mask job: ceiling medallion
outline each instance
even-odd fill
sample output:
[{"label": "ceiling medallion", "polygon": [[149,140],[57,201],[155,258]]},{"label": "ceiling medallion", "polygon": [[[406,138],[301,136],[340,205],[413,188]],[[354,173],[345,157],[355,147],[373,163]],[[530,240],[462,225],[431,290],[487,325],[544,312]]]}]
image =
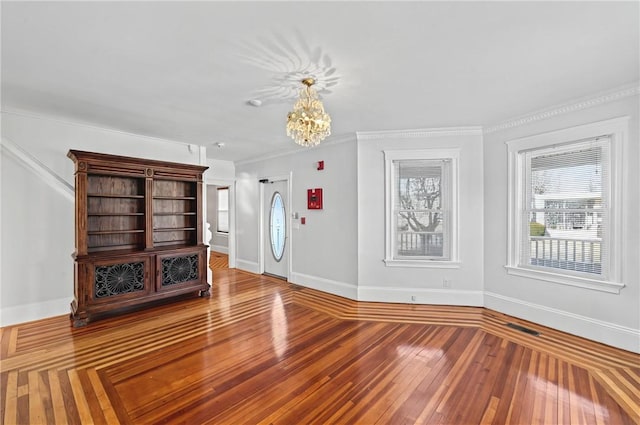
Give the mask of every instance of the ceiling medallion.
[{"label": "ceiling medallion", "polygon": [[295,103],[293,111],[289,112],[286,129],[287,129],[287,135],[293,138],[296,143],[308,147],[315,146],[331,134],[331,117],[324,111],[324,107],[318,96],[317,92],[311,87],[316,81],[312,78],[306,78],[301,81],[305,87],[300,90],[300,97]]}]

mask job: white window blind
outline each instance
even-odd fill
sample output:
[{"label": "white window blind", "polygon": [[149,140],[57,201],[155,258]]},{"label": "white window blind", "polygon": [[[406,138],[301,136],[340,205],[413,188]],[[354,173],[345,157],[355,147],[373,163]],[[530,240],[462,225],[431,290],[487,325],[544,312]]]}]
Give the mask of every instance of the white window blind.
[{"label": "white window blind", "polygon": [[609,137],[594,139],[521,152],[524,162],[524,191],[525,197],[521,214],[522,234],[519,261],[521,265],[553,269],[605,277],[607,273],[609,202]]}]

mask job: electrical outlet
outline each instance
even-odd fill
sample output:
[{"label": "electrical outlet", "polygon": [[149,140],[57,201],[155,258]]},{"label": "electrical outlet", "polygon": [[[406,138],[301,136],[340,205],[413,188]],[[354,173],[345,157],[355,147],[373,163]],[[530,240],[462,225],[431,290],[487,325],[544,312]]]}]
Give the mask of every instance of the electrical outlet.
[{"label": "electrical outlet", "polygon": [[411,296],[411,301],[414,302],[416,301],[416,296],[414,295]]},{"label": "electrical outlet", "polygon": [[443,284],[443,288],[451,288],[452,281],[449,279],[444,278],[442,282]]}]

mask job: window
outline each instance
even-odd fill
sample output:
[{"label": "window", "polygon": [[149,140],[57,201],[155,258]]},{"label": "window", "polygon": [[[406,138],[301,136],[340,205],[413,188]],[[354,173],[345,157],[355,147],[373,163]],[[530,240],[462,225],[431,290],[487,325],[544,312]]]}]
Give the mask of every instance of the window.
[{"label": "window", "polygon": [[272,199],[271,203],[269,225],[270,242],[272,253],[276,262],[280,262],[284,254],[285,243],[286,239],[286,214],[283,199],[279,192],[275,192]]},{"label": "window", "polygon": [[456,231],[457,219],[456,209],[457,201],[457,150],[413,150],[409,151],[385,151],[386,182],[387,186],[386,197],[387,212],[386,229],[386,249],[385,262],[388,266],[449,267],[455,266],[457,255]]},{"label": "window", "polygon": [[219,187],[217,190],[217,232],[224,233],[229,233],[229,187]]},{"label": "window", "polygon": [[522,153],[524,162],[525,196],[522,221],[523,229],[520,264],[587,273],[599,277],[607,274],[602,266],[607,254],[602,236],[607,234],[606,224],[610,209],[607,204],[609,137],[600,137],[595,139],[549,148],[536,149]]},{"label": "window", "polygon": [[508,143],[510,167],[510,257],[508,267],[510,273],[561,283],[592,288],[617,291],[621,285],[616,283],[620,270],[620,214],[621,210],[620,183],[621,144],[625,134],[622,122],[613,121],[574,128],[518,140]]}]

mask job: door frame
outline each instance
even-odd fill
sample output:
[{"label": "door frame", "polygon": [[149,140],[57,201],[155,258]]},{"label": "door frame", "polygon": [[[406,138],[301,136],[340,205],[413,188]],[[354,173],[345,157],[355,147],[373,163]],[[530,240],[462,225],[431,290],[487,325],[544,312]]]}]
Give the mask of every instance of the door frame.
[{"label": "door frame", "polygon": [[[229,268],[236,268],[236,222],[235,218],[236,214],[236,183],[235,179],[207,179],[205,182],[207,187],[205,187],[205,200],[208,186],[229,186],[229,222],[228,245],[228,262]],[[206,204],[204,210],[205,220],[205,233],[208,223],[210,225]],[[208,261],[210,258],[211,246],[208,249]],[[209,229],[212,233],[216,231],[215,229]],[[209,240],[204,243],[209,245]]]},{"label": "door frame", "polygon": [[287,192],[286,211],[286,238],[287,276],[286,274],[287,281],[290,281],[292,272],[292,263],[293,241],[291,232],[292,228],[291,221],[293,216],[292,209],[292,188],[293,172],[288,174],[259,177],[258,182],[260,187],[259,194],[260,199],[259,232],[258,274],[263,274],[265,271],[265,234],[267,223],[265,223],[264,213],[266,205],[265,194],[265,182],[278,181],[286,181]]}]

